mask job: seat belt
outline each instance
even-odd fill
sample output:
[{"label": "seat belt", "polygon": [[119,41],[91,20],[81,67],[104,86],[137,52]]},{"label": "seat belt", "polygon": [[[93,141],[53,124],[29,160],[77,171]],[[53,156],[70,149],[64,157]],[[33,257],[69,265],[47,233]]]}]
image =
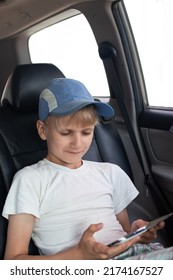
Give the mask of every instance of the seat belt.
[{"label": "seat belt", "polygon": [[115,60],[117,55],[116,51],[113,46],[109,43],[108,42],[104,42],[100,44],[99,49],[99,54],[104,63],[106,69],[108,81],[110,87],[114,92],[118,103],[120,107],[123,118],[129,134],[134,148],[138,159],[142,170],[145,177],[145,184],[148,186],[150,183],[150,177],[149,170],[144,166],[139,147],[130,119],[125,103],[122,91],[117,74]]}]

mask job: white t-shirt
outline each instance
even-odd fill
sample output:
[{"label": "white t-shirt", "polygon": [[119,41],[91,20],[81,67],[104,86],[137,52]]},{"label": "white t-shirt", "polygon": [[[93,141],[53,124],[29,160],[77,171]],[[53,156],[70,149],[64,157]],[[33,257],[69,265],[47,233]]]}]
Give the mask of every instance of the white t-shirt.
[{"label": "white t-shirt", "polygon": [[39,249],[40,254],[53,254],[64,250],[78,244],[84,231],[87,229],[90,224],[103,222],[104,228],[93,235],[96,240],[107,244],[117,239],[125,234],[115,215],[121,212],[138,194],[138,192],[125,172],[116,165],[108,163],[100,163],[87,161],[83,161],[83,165],[76,169],[71,169],[51,162],[46,159],[44,159],[35,164],[24,168],[15,174],[3,211],[3,216],[7,218],[11,214],[27,213],[34,215],[36,219],[33,230],[32,238]]}]

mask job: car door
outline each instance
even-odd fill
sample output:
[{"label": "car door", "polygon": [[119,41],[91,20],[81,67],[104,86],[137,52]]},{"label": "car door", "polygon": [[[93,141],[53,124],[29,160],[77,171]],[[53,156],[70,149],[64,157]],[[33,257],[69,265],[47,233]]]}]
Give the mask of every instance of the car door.
[{"label": "car door", "polygon": [[153,0],[149,1],[137,0],[123,0],[115,12],[121,17],[121,35],[127,47],[126,54],[129,58],[129,64],[130,77],[132,85],[135,104],[136,116],[136,124],[140,134],[140,138],[137,143],[142,146],[145,153],[148,166],[153,177],[157,184],[158,189],[161,193],[163,199],[169,207],[173,209],[173,97],[172,74],[172,67],[173,61],[172,48],[173,44],[172,35],[173,23],[172,25],[173,11],[173,3],[170,1],[157,1]]}]

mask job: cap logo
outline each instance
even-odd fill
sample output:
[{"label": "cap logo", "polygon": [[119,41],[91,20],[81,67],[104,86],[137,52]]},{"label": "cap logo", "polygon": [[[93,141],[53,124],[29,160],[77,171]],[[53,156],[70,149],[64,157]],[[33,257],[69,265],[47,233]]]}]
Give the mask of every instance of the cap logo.
[{"label": "cap logo", "polygon": [[47,103],[48,104],[49,112],[53,111],[54,109],[58,107],[58,104],[56,99],[53,93],[48,89],[44,89],[40,96],[40,98],[44,99]]}]

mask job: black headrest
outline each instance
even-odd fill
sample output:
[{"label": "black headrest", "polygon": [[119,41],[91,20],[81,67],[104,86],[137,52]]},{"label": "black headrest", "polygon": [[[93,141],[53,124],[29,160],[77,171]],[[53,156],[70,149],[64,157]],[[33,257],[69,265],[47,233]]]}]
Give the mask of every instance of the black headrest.
[{"label": "black headrest", "polygon": [[6,84],[2,95],[1,102],[2,106],[8,103],[12,106],[14,110],[23,111],[31,111],[33,112],[38,110],[38,102],[40,93],[44,89],[46,84],[51,80],[55,78],[60,78],[65,77],[61,71],[57,67],[52,64],[41,63],[39,64],[30,64],[18,65],[10,76]]}]

